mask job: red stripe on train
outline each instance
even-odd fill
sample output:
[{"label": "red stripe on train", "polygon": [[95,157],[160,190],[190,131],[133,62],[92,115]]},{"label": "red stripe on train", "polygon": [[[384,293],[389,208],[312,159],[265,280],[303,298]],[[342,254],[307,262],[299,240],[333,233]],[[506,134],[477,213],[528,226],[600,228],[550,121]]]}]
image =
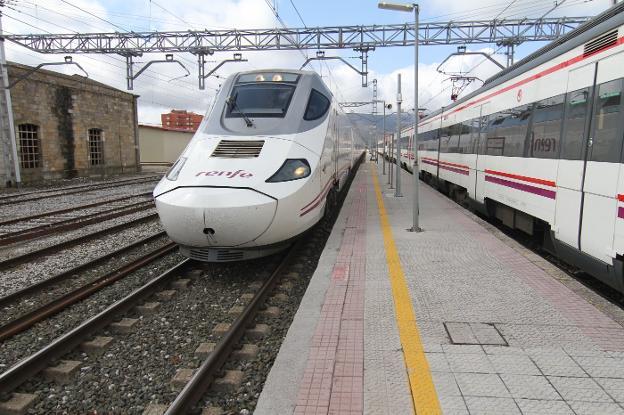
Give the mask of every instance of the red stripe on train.
[{"label": "red stripe on train", "polygon": [[615,44],[609,46],[593,54],[584,55],[579,55],[568,60],[560,63],[519,81],[513,84],[499,90],[491,92],[491,93],[457,108],[446,114],[440,114],[431,119],[419,124],[419,126],[424,126],[444,116],[450,115],[454,113],[470,107],[500,94],[516,88],[523,85],[560,70],[594,56],[596,53],[600,53],[620,45],[624,43],[624,37],[620,37]]}]

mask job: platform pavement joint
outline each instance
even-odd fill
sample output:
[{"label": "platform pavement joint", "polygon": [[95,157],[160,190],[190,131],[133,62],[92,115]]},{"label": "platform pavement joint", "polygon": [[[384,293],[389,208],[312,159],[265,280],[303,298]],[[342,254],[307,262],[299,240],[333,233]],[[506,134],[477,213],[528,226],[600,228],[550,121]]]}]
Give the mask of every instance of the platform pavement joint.
[{"label": "platform pavement joint", "polygon": [[[456,414],[480,413],[513,414],[624,414],[624,328],[599,309],[609,309],[608,303],[584,287],[569,288],[560,272],[534,254],[520,248],[518,244],[428,186],[421,186],[421,225],[426,231],[419,234],[404,232],[411,224],[410,186],[406,185],[406,196],[400,200],[387,195],[383,197],[400,265],[403,269],[424,353],[442,412]],[[342,318],[349,281],[353,276],[342,245],[352,244],[354,202],[365,189],[354,185],[345,205],[349,219],[338,226],[330,237],[329,249],[340,248],[339,254],[324,253],[297,315],[270,374],[258,405],[258,413],[291,413],[296,407],[299,413],[328,413],[332,393],[345,390],[350,400],[359,386],[338,381],[337,362],[340,329],[349,327]],[[386,400],[383,406],[371,406],[370,397],[408,395],[402,356],[397,359],[398,325],[393,316],[392,296],[388,302],[390,288],[378,217],[370,214],[366,223],[366,251],[361,261],[366,269],[366,300],[364,334],[364,363],[371,366],[364,373],[364,413],[385,413],[399,407]],[[305,329],[317,328],[306,345],[291,337],[291,333],[307,340]],[[467,344],[453,344],[444,323],[451,326],[456,341]],[[361,169],[354,183],[367,183],[362,174],[370,175]],[[307,367],[296,362],[308,354]],[[316,303],[324,309],[320,315],[314,313]],[[368,207],[375,206],[375,197],[368,197]],[[294,382],[300,388],[298,397],[291,386]],[[337,285],[340,280],[347,281],[347,287]],[[352,339],[356,344],[360,340],[356,332]],[[411,175],[405,174],[405,183],[410,183]],[[307,319],[300,314],[305,312],[314,317]],[[410,409],[393,413],[409,413]]]}]

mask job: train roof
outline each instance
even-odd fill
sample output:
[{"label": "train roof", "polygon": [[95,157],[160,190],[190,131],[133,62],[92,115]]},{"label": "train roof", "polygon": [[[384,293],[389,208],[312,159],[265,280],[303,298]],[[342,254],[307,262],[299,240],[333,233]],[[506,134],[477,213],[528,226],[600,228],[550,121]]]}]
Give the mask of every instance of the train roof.
[{"label": "train roof", "polygon": [[[469,100],[479,94],[497,86],[521,74],[547,62],[560,55],[591,40],[607,31],[624,23],[624,3],[619,3],[582,25],[571,31],[567,34],[543,47],[522,59],[513,65],[497,73],[485,81],[483,86],[458,100],[448,106],[444,107],[445,112],[446,111]],[[421,122],[440,114],[442,111],[442,107],[421,120]]]}]

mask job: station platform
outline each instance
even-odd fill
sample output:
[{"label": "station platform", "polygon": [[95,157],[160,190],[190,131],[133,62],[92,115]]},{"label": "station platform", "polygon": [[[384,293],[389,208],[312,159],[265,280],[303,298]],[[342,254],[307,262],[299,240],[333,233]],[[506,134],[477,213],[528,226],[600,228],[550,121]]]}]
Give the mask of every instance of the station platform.
[{"label": "station platform", "polygon": [[412,224],[412,175],[402,172],[403,198],[396,198],[381,171],[381,162],[361,164],[317,268],[261,394],[255,413],[260,414],[501,414],[624,414],[624,312],[563,272],[429,186],[420,183],[421,233],[407,232]]}]

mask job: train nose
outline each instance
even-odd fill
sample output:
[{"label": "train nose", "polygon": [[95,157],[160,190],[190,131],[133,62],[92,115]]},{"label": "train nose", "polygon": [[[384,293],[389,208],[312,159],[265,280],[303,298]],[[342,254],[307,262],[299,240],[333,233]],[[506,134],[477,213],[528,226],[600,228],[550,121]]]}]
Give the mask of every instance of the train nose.
[{"label": "train nose", "polygon": [[198,247],[232,247],[251,242],[265,232],[272,222],[277,206],[276,200],[252,190],[236,188],[179,188],[156,197],[156,207],[162,223],[169,237],[176,242],[183,245]]}]

